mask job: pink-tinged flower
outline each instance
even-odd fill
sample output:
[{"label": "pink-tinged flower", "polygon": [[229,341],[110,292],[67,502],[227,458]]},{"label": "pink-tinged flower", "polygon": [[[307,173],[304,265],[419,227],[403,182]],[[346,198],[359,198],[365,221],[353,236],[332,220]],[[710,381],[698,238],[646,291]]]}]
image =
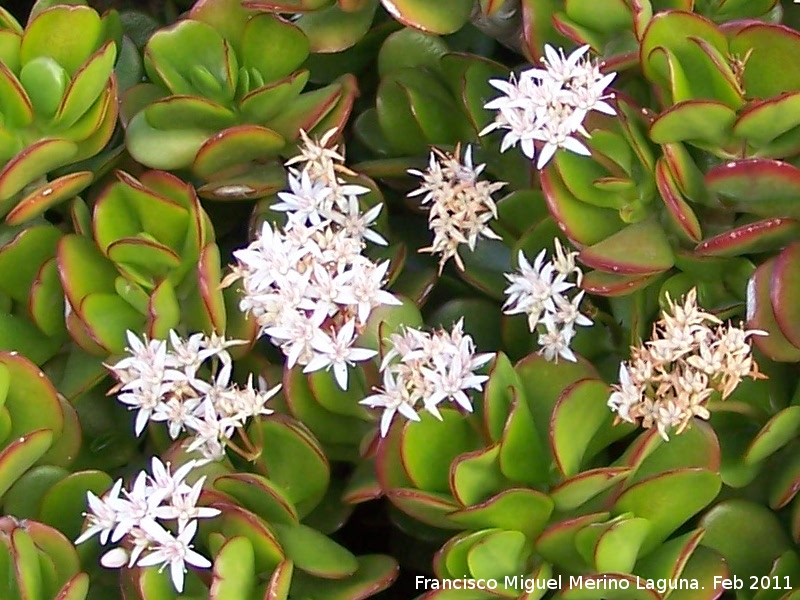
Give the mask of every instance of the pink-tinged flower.
[{"label": "pink-tinged flower", "polygon": [[557,51],[551,44],[545,44],[544,49],[545,56],[542,61],[546,69],[530,69],[531,76],[542,79],[549,78],[560,84],[566,84],[583,73],[583,67],[580,62],[589,50],[590,46],[586,45],[580,47],[573,51],[569,56],[565,56],[563,49],[559,48]]},{"label": "pink-tinged flower", "polygon": [[577,362],[577,358],[570,347],[571,342],[575,334],[572,323],[568,324],[563,324],[557,321],[555,316],[550,312],[542,319],[542,323],[545,327],[545,331],[541,333],[538,338],[538,343],[540,346],[539,354],[543,355],[546,361],[557,362],[560,357],[572,362]]},{"label": "pink-tinged flower", "polygon": [[399,412],[412,421],[419,421],[418,405],[438,419],[442,419],[438,405],[449,399],[469,413],[473,410],[468,391],[481,389],[488,376],[474,373],[494,357],[494,353],[475,354],[474,344],[471,337],[463,333],[463,318],[448,332],[443,329],[432,334],[407,327],[402,333],[390,335],[391,346],[380,366],[384,379],[384,387],[360,402],[371,407],[384,409],[381,419],[381,435],[385,436],[395,414]]},{"label": "pink-tinged flower", "polygon": [[[555,257],[550,261],[546,261],[547,251],[543,250],[537,255],[532,266],[520,250],[518,257],[518,272],[505,275],[510,284],[505,291],[507,299],[504,305],[504,314],[527,314],[529,330],[539,332],[538,343],[541,348],[540,353],[549,361],[557,361],[560,357],[573,362],[577,359],[570,346],[576,333],[575,326],[592,326],[592,321],[579,310],[584,296],[584,291],[570,296],[583,275],[581,269],[575,265],[575,252],[566,253],[557,238],[555,244]],[[574,275],[576,282],[568,281]]]},{"label": "pink-tinged flower", "polygon": [[113,502],[118,500],[122,487],[122,479],[118,479],[102,500],[90,491],[86,494],[90,512],[85,514],[89,525],[75,541],[76,545],[84,542],[95,535],[99,535],[101,544],[105,545],[108,541],[118,522],[118,512]]},{"label": "pink-tinged flower", "polygon": [[283,201],[271,206],[272,210],[288,213],[290,219],[297,220],[301,222],[309,221],[312,225],[318,225],[325,219],[324,215],[329,211],[327,204],[332,195],[332,191],[325,181],[312,180],[306,170],[300,173],[293,171],[289,171],[288,180],[291,192],[278,192],[278,198]]},{"label": "pink-tinged flower", "polygon": [[590,46],[582,46],[566,57],[563,50],[546,45],[542,68],[533,68],[522,72],[518,78],[512,77],[509,81],[489,80],[491,85],[505,94],[486,103],[485,108],[498,111],[495,121],[481,131],[480,136],[498,129],[506,132],[501,144],[501,152],[519,144],[524,155],[533,161],[536,154],[536,141],[540,146],[536,167],[543,170],[559,148],[588,156],[591,152],[580,139],[590,137],[582,124],[588,112],[595,111],[611,115],[617,114],[614,107],[604,100],[613,97],[605,91],[615,77],[616,73],[602,74],[599,64],[586,57]]},{"label": "pink-tinged flower", "polygon": [[231,438],[235,430],[236,423],[231,417],[221,417],[213,404],[207,402],[202,405],[203,409],[200,415],[192,416],[187,422],[187,426],[194,434],[194,438],[186,449],[188,453],[199,449],[205,458],[213,460],[221,460],[225,455],[225,441]]},{"label": "pink-tinged flower", "polygon": [[313,348],[317,354],[311,359],[303,371],[307,373],[323,369],[333,368],[335,379],[342,390],[346,390],[348,386],[348,366],[358,362],[368,360],[376,356],[378,351],[355,347],[355,321],[351,319],[342,326],[337,333],[312,341]]},{"label": "pink-tinged flower", "polygon": [[172,495],[167,505],[160,506],[155,509],[155,516],[160,519],[177,521],[179,530],[183,530],[188,524],[191,521],[202,518],[210,518],[218,515],[222,511],[210,507],[196,506],[206,478],[204,475],[191,487],[187,489],[182,489]]},{"label": "pink-tinged flower", "polygon": [[171,464],[162,462],[158,457],[153,457],[151,461],[151,475],[149,485],[151,491],[157,491],[159,490],[164,492],[164,499],[168,501],[175,493],[183,492],[191,488],[185,482],[186,477],[197,464],[197,460],[190,460],[178,468],[175,472],[171,472]]},{"label": "pink-tinged flower", "polygon": [[632,382],[629,370],[625,363],[621,363],[619,370],[619,384],[612,386],[613,391],[608,400],[608,406],[621,420],[632,423],[635,422],[635,418],[631,415],[631,409],[641,402],[643,390],[641,386],[637,385]]},{"label": "pink-tinged flower", "polygon": [[719,318],[698,307],[696,290],[692,289],[679,304],[667,296],[666,307],[654,327],[651,339],[631,349],[632,357],[630,364],[620,366],[620,383],[614,386],[608,404],[621,420],[640,424],[645,428],[656,427],[661,437],[666,441],[672,428],[677,435],[689,427],[694,418],[709,419],[711,414],[706,403],[715,393],[724,401],[746,376],[755,379],[764,378],[753,358],[747,337],[764,333],[759,331],[748,331],[731,324],[722,324]]},{"label": "pink-tinged flower", "polygon": [[390,265],[388,260],[379,265],[368,264],[354,272],[347,285],[339,294],[339,300],[346,305],[354,305],[356,309],[356,314],[360,323],[366,323],[373,308],[383,305],[401,305],[401,301],[383,288],[387,271]]},{"label": "pink-tinged flower", "polygon": [[469,362],[465,364],[463,355],[459,352],[449,356],[435,355],[432,360],[434,368],[422,368],[421,370],[425,377],[431,382],[434,392],[428,397],[424,398],[425,407],[437,417],[441,418],[436,407],[442,400],[450,399],[454,401],[463,409],[468,412],[472,412],[473,408],[469,398],[465,392],[470,389],[481,390],[483,382],[487,380],[489,376],[473,374]]},{"label": "pink-tinged flower", "polygon": [[117,524],[111,537],[111,542],[117,542],[134,528],[141,528],[145,522],[155,519],[155,511],[164,499],[166,495],[166,491],[162,489],[155,489],[148,486],[147,481],[148,477],[145,472],[139,472],[130,491],[123,490],[124,498],[116,498],[109,501],[117,512]]},{"label": "pink-tinged flower", "polygon": [[342,228],[347,235],[355,239],[365,239],[373,243],[386,246],[388,243],[380,234],[370,229],[380,213],[384,205],[378,204],[369,209],[366,213],[361,213],[359,200],[356,196],[352,195],[347,197],[347,208],[346,212],[336,212],[331,215],[331,220]]},{"label": "pink-tinged flower", "polygon": [[386,437],[395,414],[399,413],[412,421],[419,421],[420,417],[414,406],[414,399],[410,397],[407,387],[398,385],[397,377],[391,369],[383,372],[383,389],[377,389],[375,393],[361,400],[360,404],[373,408],[382,408],[383,412],[381,416],[380,429],[381,436]]},{"label": "pink-tinged flower", "polygon": [[504,182],[479,181],[478,177],[485,167],[484,163],[474,167],[471,147],[467,146],[461,159],[458,147],[453,155],[436,149],[431,152],[429,166],[425,171],[409,170],[410,174],[423,178],[420,188],[411,192],[409,196],[423,195],[421,204],[430,204],[428,224],[434,235],[433,244],[418,251],[440,255],[440,272],[451,257],[460,269],[464,271],[464,265],[458,253],[459,246],[465,245],[473,252],[479,238],[499,239],[498,235],[489,227],[489,222],[497,216],[497,208],[491,195],[504,186]]},{"label": "pink-tinged flower", "polygon": [[186,564],[201,568],[211,568],[211,562],[205,557],[193,550],[192,542],[197,530],[197,521],[191,521],[176,537],[155,522],[146,522],[143,528],[155,541],[154,549],[137,561],[139,567],[159,566],[160,571],[169,566],[171,579],[175,588],[180,594],[183,590],[185,574],[187,570]]}]

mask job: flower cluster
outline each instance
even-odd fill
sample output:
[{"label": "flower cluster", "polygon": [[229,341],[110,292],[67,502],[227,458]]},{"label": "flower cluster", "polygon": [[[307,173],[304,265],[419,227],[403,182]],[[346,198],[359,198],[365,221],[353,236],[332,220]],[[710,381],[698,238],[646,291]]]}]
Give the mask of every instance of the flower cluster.
[{"label": "flower cluster", "polygon": [[600,70],[600,64],[583,57],[589,49],[588,45],[580,47],[565,58],[563,50],[556,51],[551,45],[545,45],[544,69],[534,68],[523,71],[518,80],[512,76],[510,80],[490,80],[490,84],[505,94],[487,103],[484,108],[499,111],[494,121],[482,131],[481,135],[497,130],[507,131],[501,144],[501,152],[519,144],[525,156],[532,160],[535,156],[535,142],[543,143],[537,162],[537,168],[542,169],[560,147],[578,154],[589,155],[589,150],[575,134],[590,137],[582,124],[589,111],[596,111],[615,116],[615,109],[604,100],[612,96],[604,92],[615,77],[615,72],[603,75]]},{"label": "flower cluster", "polygon": [[[400,303],[393,295],[382,289],[390,261],[377,264],[362,254],[366,240],[381,244],[387,243],[379,234],[369,228],[378,216],[381,204],[362,214],[358,197],[370,191],[367,187],[345,183],[339,173],[350,173],[343,165],[344,159],[337,149],[326,147],[335,132],[331,131],[315,144],[303,133],[304,146],[300,155],[288,161],[290,191],[279,193],[280,202],[272,206],[273,210],[286,212],[287,224],[280,230],[265,222],[257,238],[248,247],[233,252],[238,262],[223,282],[225,286],[241,279],[242,293],[241,310],[251,314],[257,321],[263,334],[282,349],[287,358],[288,368],[303,364],[305,373],[332,368],[337,382],[343,390],[348,387],[348,365],[375,357],[376,351],[355,347],[355,341],[374,308],[380,305]],[[304,166],[299,170],[292,166],[300,163]]]},{"label": "flower cluster", "polygon": [[392,334],[389,340],[391,347],[384,357],[380,368],[383,375],[383,387],[375,389],[376,393],[365,398],[360,403],[370,407],[384,409],[380,425],[381,435],[385,437],[396,412],[413,421],[419,421],[418,407],[422,408],[441,420],[438,405],[450,399],[465,411],[472,412],[472,406],[467,391],[471,389],[480,391],[488,376],[478,375],[474,372],[491,360],[495,353],[476,354],[472,336],[463,334],[463,318],[449,332],[441,330],[430,333],[407,327],[402,333]]},{"label": "flower cluster", "polygon": [[171,474],[169,462],[165,465],[155,456],[151,463],[152,476],[142,471],[137,475],[130,490],[122,490],[122,479],[118,480],[102,499],[87,491],[87,496],[90,512],[84,514],[89,525],[74,543],[79,544],[98,534],[102,545],[120,542],[124,545],[108,550],[101,558],[101,564],[107,568],[159,566],[162,570],[169,566],[172,581],[177,591],[182,592],[187,564],[201,568],[211,568],[211,562],[193,549],[192,543],[198,527],[198,519],[215,517],[221,512],[217,509],[197,505],[205,477],[201,477],[191,486],[184,481],[197,462],[189,461]]},{"label": "flower cluster", "polygon": [[504,186],[504,182],[479,181],[478,178],[486,164],[473,166],[471,146],[466,146],[462,163],[459,157],[460,151],[458,147],[453,155],[434,148],[430,156],[429,166],[425,171],[409,170],[410,174],[423,178],[422,185],[408,196],[424,195],[421,200],[422,205],[430,203],[429,228],[434,232],[434,239],[430,247],[424,248],[419,251],[440,255],[439,270],[440,274],[448,259],[453,258],[460,269],[464,271],[464,265],[457,251],[459,245],[466,244],[473,252],[480,235],[486,238],[501,239],[489,227],[488,222],[497,216],[497,209],[491,195]]},{"label": "flower cluster", "polygon": [[656,427],[660,435],[667,441],[669,429],[676,427],[675,433],[679,434],[688,427],[695,416],[707,420],[710,416],[706,403],[716,391],[724,401],[745,377],[763,378],[752,356],[748,338],[753,335],[767,335],[764,331],[743,329],[730,324],[724,325],[717,317],[700,309],[697,304],[695,288],[686,295],[682,305],[674,302],[668,297],[668,307],[654,326],[652,339],[641,346],[633,347],[631,361],[620,365],[619,380],[607,403],[619,420],[634,423],[640,421],[644,428]]},{"label": "flower cluster", "polygon": [[109,394],[118,393],[119,401],[138,411],[135,422],[135,434],[140,436],[149,421],[167,423],[171,439],[177,439],[182,432],[188,431],[194,435],[188,451],[200,450],[207,459],[221,459],[224,455],[225,447],[234,443],[230,440],[236,431],[241,431],[249,418],[273,413],[265,404],[280,390],[280,385],[264,391],[263,382],[259,382],[259,390],[253,388],[252,375],[243,389],[231,382],[232,360],[226,348],[245,342],[197,333],[184,340],[175,331],[170,331],[169,341],[140,339],[132,332],[128,331],[128,356],[108,367],[119,381]]},{"label": "flower cluster", "polygon": [[[576,333],[575,326],[592,326],[592,321],[579,310],[585,292],[581,291],[569,298],[569,293],[581,283],[583,274],[575,262],[576,252],[565,252],[561,242],[555,238],[555,259],[545,262],[546,250],[542,250],[531,265],[520,250],[518,257],[518,272],[504,275],[510,283],[505,292],[507,299],[503,309],[507,315],[526,314],[530,332],[539,331],[538,343],[541,347],[540,353],[549,361],[557,361],[559,356],[574,363],[576,358],[570,346]],[[574,275],[575,282],[568,281]]]}]

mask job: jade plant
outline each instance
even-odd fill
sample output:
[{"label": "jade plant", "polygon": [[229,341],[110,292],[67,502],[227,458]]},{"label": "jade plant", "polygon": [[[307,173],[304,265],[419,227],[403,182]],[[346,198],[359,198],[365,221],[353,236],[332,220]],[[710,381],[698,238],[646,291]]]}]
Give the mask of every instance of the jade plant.
[{"label": "jade plant", "polygon": [[800,298],[796,292],[800,272],[800,4],[786,0],[173,0],[151,3],[39,0],[0,11],[0,366],[0,598],[27,600],[362,600],[618,599],[677,600],[790,600],[800,595]]},{"label": "jade plant", "polygon": [[122,104],[126,128],[126,147],[138,162],[157,169],[190,171],[202,184],[198,187],[200,194],[213,198],[252,198],[266,195],[281,188],[284,182],[283,171],[274,159],[298,136],[300,129],[342,127],[350,111],[356,90],[354,82],[347,78],[323,88],[303,93],[310,73],[303,65],[309,53],[309,39],[298,26],[271,13],[249,11],[236,0],[212,0],[197,3],[190,12],[188,18],[155,33],[148,41],[144,51],[144,67],[149,80],[128,90]]},{"label": "jade plant", "polygon": [[[6,9],[0,9],[0,32],[3,40],[0,58],[0,85],[2,89],[2,135],[0,139],[0,210],[9,222],[23,222],[81,191],[93,180],[94,173],[78,164],[100,153],[109,141],[117,124],[117,86],[113,70],[117,52],[116,33],[118,24],[112,12],[102,17],[92,8],[77,3],[75,7],[62,4],[46,7],[32,15],[24,29]],[[70,30],[83,32],[79,36],[63,35]]]},{"label": "jade plant", "polygon": [[[140,339],[129,332],[127,356],[109,366],[118,382],[112,389],[120,402],[138,411],[133,431],[139,436],[149,424],[166,423],[169,437],[176,440],[186,431],[192,433],[165,450],[170,462],[153,458],[150,473],[140,470],[129,490],[122,490],[122,478],[101,498],[89,492],[88,526],[75,543],[98,536],[101,544],[122,544],[102,554],[101,565],[111,568],[125,567],[132,593],[142,598],[161,597],[165,594],[202,591],[212,598],[271,596],[285,597],[289,594],[312,594],[324,588],[331,598],[348,598],[362,590],[379,590],[394,579],[396,566],[392,558],[376,555],[359,558],[302,520],[314,518],[314,512],[325,499],[330,479],[329,464],[313,435],[301,424],[289,418],[262,418],[274,414],[268,403],[281,387],[256,391],[251,376],[244,388],[230,383],[233,363],[227,348],[243,342],[195,334],[185,339],[172,330],[168,340]],[[210,583],[196,576],[194,571],[212,568],[210,558],[194,549],[198,533],[213,557],[213,578]],[[336,528],[336,521],[326,524],[325,516],[317,516],[316,526]]]}]

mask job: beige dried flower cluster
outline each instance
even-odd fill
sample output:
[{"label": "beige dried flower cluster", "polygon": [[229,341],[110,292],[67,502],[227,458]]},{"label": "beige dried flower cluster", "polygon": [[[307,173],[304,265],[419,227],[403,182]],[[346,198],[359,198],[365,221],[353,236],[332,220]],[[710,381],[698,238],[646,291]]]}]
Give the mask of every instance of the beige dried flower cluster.
[{"label": "beige dried flower cluster", "polygon": [[721,320],[697,306],[696,289],[692,289],[680,305],[667,296],[668,308],[654,327],[652,339],[641,346],[633,347],[631,361],[620,365],[619,384],[613,386],[613,391],[607,404],[617,416],[617,421],[638,422],[646,429],[655,426],[664,440],[669,440],[668,433],[674,427],[676,435],[682,433],[690,424],[694,417],[708,419],[710,414],[706,404],[713,394],[719,394],[723,400],[730,396],[744,377],[764,378],[753,358],[748,338],[753,335],[767,335],[761,330],[745,330],[732,324],[723,324]]},{"label": "beige dried flower cluster", "polygon": [[419,251],[440,255],[439,273],[450,258],[454,259],[459,269],[464,270],[464,264],[457,251],[460,245],[466,244],[473,252],[480,236],[493,239],[501,239],[489,226],[488,222],[497,216],[497,209],[491,195],[507,184],[503,182],[479,181],[478,177],[485,168],[485,163],[474,167],[471,147],[467,146],[464,152],[463,163],[460,157],[460,147],[457,146],[453,155],[433,147],[428,167],[425,171],[409,170],[408,173],[422,178],[422,186],[407,195],[411,197],[424,194],[420,204],[431,204],[429,216],[429,227],[434,234],[432,245]]}]

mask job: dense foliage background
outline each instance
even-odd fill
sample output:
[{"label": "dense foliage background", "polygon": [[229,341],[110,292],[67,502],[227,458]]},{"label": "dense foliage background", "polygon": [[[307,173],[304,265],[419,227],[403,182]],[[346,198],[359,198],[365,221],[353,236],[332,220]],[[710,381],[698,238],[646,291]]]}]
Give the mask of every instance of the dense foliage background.
[{"label": "dense foliage background", "polygon": [[[492,598],[786,599],[800,597],[800,207],[800,4],[767,0],[222,0],[153,2],[39,2],[0,5],[0,380],[0,598],[28,600],[227,598],[482,600]],[[628,590],[526,589],[523,582],[577,576],[633,586]],[[417,575],[440,580],[499,581],[499,589],[439,590],[416,587]],[[742,589],[723,589],[714,578],[740,578]],[[280,319],[288,305],[297,329]]]}]

